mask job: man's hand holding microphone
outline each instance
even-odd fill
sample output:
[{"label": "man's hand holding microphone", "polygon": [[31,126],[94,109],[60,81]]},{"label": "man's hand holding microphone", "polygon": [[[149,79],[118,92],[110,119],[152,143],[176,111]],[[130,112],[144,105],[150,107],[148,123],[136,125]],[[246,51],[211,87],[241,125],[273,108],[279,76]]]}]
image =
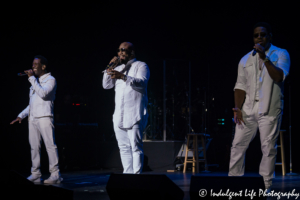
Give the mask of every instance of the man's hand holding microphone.
[{"label": "man's hand holding microphone", "polygon": [[23,71],[26,73],[24,74],[22,73],[18,73],[18,76],[24,76],[28,75],[28,77],[34,76],[34,73],[32,69],[27,70]]},{"label": "man's hand holding microphone", "polygon": [[117,57],[115,56],[109,63],[109,68],[106,70],[108,75],[111,75],[111,79],[122,79],[124,78],[124,74],[119,72],[119,71],[114,70],[114,68],[118,65],[119,61],[119,57]]}]

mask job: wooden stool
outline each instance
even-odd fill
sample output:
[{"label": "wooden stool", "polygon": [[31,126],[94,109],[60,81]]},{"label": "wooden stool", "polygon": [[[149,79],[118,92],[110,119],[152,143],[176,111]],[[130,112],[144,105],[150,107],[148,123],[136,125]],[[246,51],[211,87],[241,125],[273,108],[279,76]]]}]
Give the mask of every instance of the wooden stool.
[{"label": "wooden stool", "polygon": [[[205,164],[205,170],[207,170],[206,150],[206,148],[205,140],[204,136],[209,136],[208,134],[202,133],[190,133],[188,134],[187,135],[187,141],[186,148],[184,165],[183,172],[184,174],[186,171],[187,163],[192,163],[192,172],[200,173],[199,172],[199,162],[204,162]],[[202,137],[201,138],[202,145],[203,149],[203,155],[204,159],[199,159],[198,154],[198,136]],[[192,159],[188,159],[188,151],[193,151],[193,157]],[[192,136],[193,141],[193,145],[192,149],[189,149],[189,143]]]},{"label": "wooden stool", "polygon": [[284,146],[284,140],[283,135],[285,131],[286,133],[286,130],[280,130],[280,145],[277,145],[277,149],[279,146],[281,149],[281,163],[277,163],[276,161],[276,165],[282,165],[282,174],[284,177],[286,173],[285,162]]}]

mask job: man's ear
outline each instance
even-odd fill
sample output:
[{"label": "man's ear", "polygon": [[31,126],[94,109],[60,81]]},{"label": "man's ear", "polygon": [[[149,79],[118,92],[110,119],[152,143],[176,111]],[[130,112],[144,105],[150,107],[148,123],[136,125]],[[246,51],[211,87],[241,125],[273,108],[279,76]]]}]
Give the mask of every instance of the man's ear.
[{"label": "man's ear", "polygon": [[42,70],[44,71],[46,69],[46,65],[42,65]]},{"label": "man's ear", "polygon": [[270,40],[271,43],[272,41],[272,33],[269,34]]}]

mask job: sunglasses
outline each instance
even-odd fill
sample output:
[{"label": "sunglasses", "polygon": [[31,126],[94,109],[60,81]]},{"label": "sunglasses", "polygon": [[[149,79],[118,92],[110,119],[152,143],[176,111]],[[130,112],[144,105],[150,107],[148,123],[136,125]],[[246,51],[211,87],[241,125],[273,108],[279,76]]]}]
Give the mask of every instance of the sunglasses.
[{"label": "sunglasses", "polygon": [[117,53],[121,52],[119,51],[124,52],[128,52],[130,50],[123,48],[119,48],[121,49],[117,49]]},{"label": "sunglasses", "polygon": [[258,38],[260,34],[261,37],[266,37],[267,35],[267,34],[263,32],[261,33],[257,33],[253,35],[254,38]]}]

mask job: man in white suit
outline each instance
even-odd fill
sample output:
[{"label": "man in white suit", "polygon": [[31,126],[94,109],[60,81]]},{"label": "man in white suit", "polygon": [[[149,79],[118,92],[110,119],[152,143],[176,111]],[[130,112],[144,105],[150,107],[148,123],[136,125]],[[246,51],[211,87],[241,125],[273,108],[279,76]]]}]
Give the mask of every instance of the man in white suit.
[{"label": "man in white suit", "polygon": [[142,137],[143,131],[147,123],[148,114],[147,109],[148,100],[147,95],[147,86],[150,74],[148,66],[143,62],[136,60],[134,46],[128,42],[124,42],[119,46],[118,53],[118,57],[114,57],[110,62],[111,68],[105,69],[103,77],[103,88],[108,89],[115,88],[115,110],[113,116],[114,129],[120,152],[121,159],[123,167],[123,173],[138,174],[142,172],[143,164],[143,148]]},{"label": "man in white suit", "polygon": [[234,89],[235,105],[233,109],[236,126],[236,130],[234,139],[232,143],[229,172],[229,176],[242,176],[244,173],[244,165],[245,153],[250,143],[255,136],[258,128],[260,132],[260,137],[262,154],[262,159],[260,164],[259,173],[264,179],[266,189],[270,190],[274,176],[275,165],[277,150],[276,142],[279,134],[282,116],[283,104],[283,84],[286,77],[289,73],[290,65],[290,58],[288,52],[284,49],[279,48],[271,44],[272,38],[272,33],[270,25],[261,21],[255,25],[253,34],[254,50],[245,55],[241,60],[238,66],[238,75],[236,84]]},{"label": "man in white suit", "polygon": [[17,122],[21,123],[22,119],[28,116],[29,134],[29,140],[31,148],[31,155],[32,161],[31,176],[28,177],[28,180],[35,182],[41,182],[40,160],[40,156],[41,140],[43,139],[48,154],[49,162],[49,169],[51,176],[43,182],[51,184],[59,183],[63,180],[60,175],[58,163],[58,158],[57,147],[55,143],[53,116],[54,117],[53,109],[57,84],[55,78],[50,74],[52,73],[47,73],[47,59],[44,57],[39,55],[34,57],[33,64],[31,69],[25,71],[29,78],[28,79],[31,84],[29,97],[30,97],[29,105],[19,114],[17,118],[10,123],[11,124]]}]

